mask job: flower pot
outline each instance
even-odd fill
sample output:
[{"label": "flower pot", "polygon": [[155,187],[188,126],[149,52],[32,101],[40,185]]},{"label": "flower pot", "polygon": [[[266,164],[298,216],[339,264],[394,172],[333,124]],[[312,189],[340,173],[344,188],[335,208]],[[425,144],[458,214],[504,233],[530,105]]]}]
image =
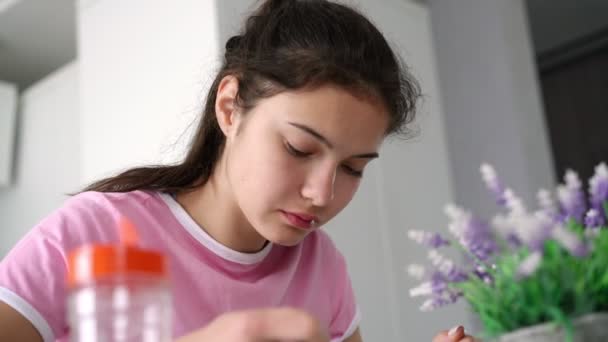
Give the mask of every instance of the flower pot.
[{"label": "flower pot", "polygon": [[[566,340],[566,334],[563,328],[553,323],[545,323],[520,329],[504,335],[494,340],[496,342],[562,342]],[[608,340],[608,313],[592,313],[573,320],[573,327],[574,333],[573,342],[592,342]]]}]

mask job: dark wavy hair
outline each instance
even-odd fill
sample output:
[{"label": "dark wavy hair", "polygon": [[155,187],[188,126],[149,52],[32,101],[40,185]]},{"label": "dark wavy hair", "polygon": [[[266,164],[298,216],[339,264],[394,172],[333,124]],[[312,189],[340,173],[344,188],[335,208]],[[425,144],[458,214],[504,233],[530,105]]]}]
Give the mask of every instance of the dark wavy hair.
[{"label": "dark wavy hair", "polygon": [[216,119],[215,104],[219,84],[224,77],[231,75],[238,79],[237,105],[246,113],[257,101],[284,91],[333,84],[344,88],[358,95],[369,96],[382,102],[389,112],[390,118],[386,134],[410,134],[408,125],[413,120],[420,91],[418,84],[378,30],[370,21],[356,10],[345,5],[322,0],[267,0],[262,3],[246,20],[239,34],[232,37],[226,42],[223,62],[208,93],[199,125],[184,160],[174,165],[162,165],[132,168],[113,177],[100,180],[86,187],[83,191],[122,192],[137,190],[152,190],[176,193],[202,185],[208,180],[223,150],[225,139]]}]

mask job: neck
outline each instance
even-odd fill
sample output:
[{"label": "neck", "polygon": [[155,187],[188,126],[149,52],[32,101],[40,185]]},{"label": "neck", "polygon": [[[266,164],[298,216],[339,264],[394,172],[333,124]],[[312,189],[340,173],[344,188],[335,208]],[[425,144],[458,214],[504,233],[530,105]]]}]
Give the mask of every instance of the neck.
[{"label": "neck", "polygon": [[203,230],[214,239],[223,245],[233,250],[245,253],[253,253],[261,250],[267,242],[252,226],[245,217],[235,200],[230,184],[227,180],[226,173],[220,171],[225,170],[219,162],[208,181],[203,185],[191,191],[178,194],[177,201]]}]

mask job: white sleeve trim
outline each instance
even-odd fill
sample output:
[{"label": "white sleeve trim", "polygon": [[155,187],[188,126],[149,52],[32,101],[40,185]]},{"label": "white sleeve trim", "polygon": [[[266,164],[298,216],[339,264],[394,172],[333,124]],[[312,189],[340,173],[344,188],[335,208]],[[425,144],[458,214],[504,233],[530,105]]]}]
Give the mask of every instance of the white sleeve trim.
[{"label": "white sleeve trim", "polygon": [[48,323],[44,318],[37,310],[21,297],[10,290],[2,287],[0,287],[0,300],[6,303],[21,314],[33,324],[42,337],[44,342],[55,342],[54,334]]},{"label": "white sleeve trim", "polygon": [[358,307],[353,318],[350,324],[347,329],[342,336],[331,340],[330,342],[342,342],[351,336],[356,330],[359,327],[361,319],[361,313]]}]

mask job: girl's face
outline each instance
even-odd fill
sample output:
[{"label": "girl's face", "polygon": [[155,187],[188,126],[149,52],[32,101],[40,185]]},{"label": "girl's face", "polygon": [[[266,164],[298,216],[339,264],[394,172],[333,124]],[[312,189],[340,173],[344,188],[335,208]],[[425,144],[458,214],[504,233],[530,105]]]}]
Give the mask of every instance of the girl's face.
[{"label": "girl's face", "polygon": [[366,165],[377,156],[388,124],[388,114],[382,105],[367,98],[353,96],[350,92],[336,86],[324,86],[313,90],[302,90],[282,93],[259,101],[254,108],[242,117],[236,110],[232,116],[229,131],[223,128],[227,136],[224,154],[226,178],[238,206],[249,223],[265,239],[281,245],[295,245],[309,233],[330,220],[350,202],[359,185]]}]

